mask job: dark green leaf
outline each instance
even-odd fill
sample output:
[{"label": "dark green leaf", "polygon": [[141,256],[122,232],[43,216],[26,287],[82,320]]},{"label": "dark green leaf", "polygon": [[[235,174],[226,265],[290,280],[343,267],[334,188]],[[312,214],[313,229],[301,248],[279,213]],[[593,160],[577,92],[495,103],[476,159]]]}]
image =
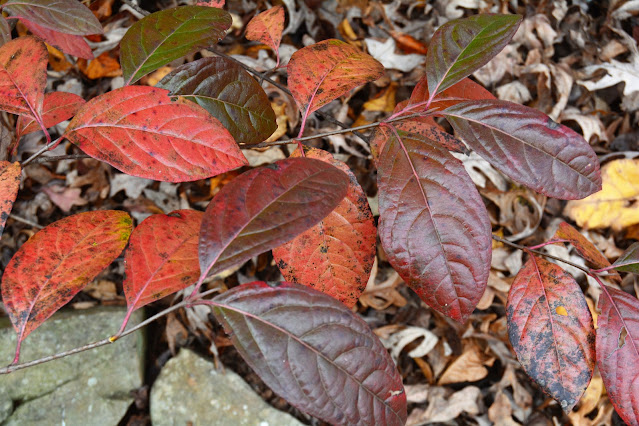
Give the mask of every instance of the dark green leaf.
[{"label": "dark green leaf", "polygon": [[635,274],[639,274],[639,242],[636,242],[630,246],[613,264],[616,270],[624,272],[630,272]]},{"label": "dark green leaf", "polygon": [[75,35],[81,35],[100,34],[103,32],[101,24],[89,9],[80,2],[76,0],[10,0],[4,4],[4,8],[14,16],[24,20],[32,22],[40,26],[63,33]]}]

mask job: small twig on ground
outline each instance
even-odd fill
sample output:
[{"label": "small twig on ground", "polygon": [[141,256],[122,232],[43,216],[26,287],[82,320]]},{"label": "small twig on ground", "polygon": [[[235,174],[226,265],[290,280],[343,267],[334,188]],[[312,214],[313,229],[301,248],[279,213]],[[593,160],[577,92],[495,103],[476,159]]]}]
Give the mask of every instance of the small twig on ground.
[{"label": "small twig on ground", "polygon": [[11,213],[8,217],[18,222],[20,222],[28,225],[34,228],[41,229],[45,227],[25,218],[23,218],[15,214]]}]

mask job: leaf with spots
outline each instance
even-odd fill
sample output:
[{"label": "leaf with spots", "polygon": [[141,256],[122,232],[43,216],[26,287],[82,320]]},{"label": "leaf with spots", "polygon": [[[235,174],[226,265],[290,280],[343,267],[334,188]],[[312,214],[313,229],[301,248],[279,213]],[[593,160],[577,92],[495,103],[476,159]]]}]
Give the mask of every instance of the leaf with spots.
[{"label": "leaf with spots", "polygon": [[0,47],[0,110],[6,111],[13,114],[34,116],[39,117],[42,109],[47,78],[47,69],[48,53],[45,44],[35,37],[21,37],[12,40]]},{"label": "leaf with spots", "polygon": [[123,284],[128,310],[120,331],[123,331],[130,316],[137,309],[185,288],[195,283],[199,276],[198,239],[203,213],[195,210],[177,210],[167,215],[161,214],[152,215],[143,221],[133,232],[125,256],[125,278]]},{"label": "leaf with spots", "polygon": [[0,46],[1,46],[12,40],[11,33],[11,28],[8,23],[6,19],[1,15],[0,16]]},{"label": "leaf with spots", "polygon": [[[45,94],[44,99],[42,113],[42,119],[45,127],[50,128],[74,116],[85,103],[84,99],[75,94],[66,92],[51,92]],[[27,134],[40,130],[40,128],[33,117],[24,115],[18,117],[16,125],[16,140]]]},{"label": "leaf with spots", "polygon": [[132,229],[132,220],[126,212],[106,210],[82,213],[67,217],[51,224],[38,232],[20,247],[7,266],[2,277],[2,296],[5,307],[14,328],[18,334],[18,343],[14,363],[18,362],[21,342],[49,317],[68,302],[89,283],[120,254],[126,245]]},{"label": "leaf with spots", "polygon": [[624,272],[630,272],[635,274],[639,274],[639,242],[635,242],[613,263],[614,269]]},{"label": "leaf with spots", "polygon": [[517,357],[527,374],[549,395],[558,401],[565,411],[569,412],[579,400],[592,378],[595,360],[595,332],[592,317],[584,296],[579,286],[572,277],[558,266],[532,254],[515,278],[509,292],[507,304],[507,317],[509,338]]},{"label": "leaf with spots", "polygon": [[[311,148],[305,151],[306,158],[314,158],[333,165],[347,174],[350,180],[347,195],[336,208],[317,224],[283,245],[273,249],[273,256],[285,280],[306,285],[331,296],[339,300],[349,307],[353,307],[366,287],[376,253],[376,228],[367,198],[356,178],[347,165],[336,159],[326,151]],[[299,157],[301,153],[297,149],[291,157]]]},{"label": "leaf with spots", "polygon": [[460,322],[465,322],[477,305],[486,287],[490,267],[491,251],[491,226],[485,207],[479,194],[463,165],[442,147],[425,139],[418,139],[390,126],[378,160],[378,177],[380,220],[379,227],[380,240],[391,264],[410,288],[414,290],[425,303],[443,314]]},{"label": "leaf with spots", "polygon": [[96,97],[82,107],[68,126],[64,136],[92,157],[106,162],[127,174],[150,179],[173,182],[193,181],[210,177],[246,165],[247,161],[230,134],[222,124],[200,107],[191,102],[178,103],[172,102],[166,90],[145,86],[127,86]]},{"label": "leaf with spots", "polygon": [[562,199],[576,199],[585,197],[601,189],[601,178],[597,156],[588,143],[578,134],[569,128],[557,123],[541,112],[531,108],[510,102],[498,100],[480,100],[459,103],[441,111],[457,133],[471,148],[499,170],[514,180],[536,191],[551,197]]},{"label": "leaf with spots", "polygon": [[284,6],[278,5],[258,14],[247,24],[245,36],[249,40],[262,42],[272,48],[275,52],[277,56],[277,60],[276,67],[279,66],[280,59],[279,48],[284,28],[285,16]]},{"label": "leaf with spots", "polygon": [[201,271],[199,285],[208,274],[213,274],[243,263],[252,257],[281,245],[315,225],[334,209],[345,196],[349,183],[348,175],[331,165],[319,160],[303,158],[291,158],[245,172],[225,185],[208,205],[202,222],[199,244],[199,256]]},{"label": "leaf with spots", "polygon": [[384,68],[379,62],[369,55],[346,43],[335,39],[329,39],[300,49],[293,54],[288,65],[288,82],[289,88],[300,109],[303,113],[302,123],[306,122],[309,114],[348,92],[355,87],[380,78],[384,73]]},{"label": "leaf with spots", "polygon": [[239,286],[218,296],[211,301],[214,315],[223,325],[236,349],[259,376],[273,391],[298,408],[330,424],[371,425],[404,425],[406,421],[406,397],[401,377],[388,353],[379,340],[364,321],[335,299],[307,287],[283,282],[274,288],[263,282],[254,282]]},{"label": "leaf with spots", "polygon": [[635,426],[639,425],[639,300],[634,296],[611,287],[606,287],[600,296],[598,306],[602,314],[598,315],[596,345],[597,363],[607,392],[618,414],[627,424]]},{"label": "leaf with spots", "polygon": [[426,75],[428,83],[428,92],[433,96],[460,81],[487,63],[501,51],[515,34],[522,20],[520,15],[483,14],[450,21],[440,27],[432,37],[426,57]]},{"label": "leaf with spots", "polygon": [[17,196],[21,179],[21,173],[22,169],[19,162],[12,163],[4,161],[0,161],[0,236],[3,231],[12,208]]},{"label": "leaf with spots", "polygon": [[175,60],[211,46],[219,42],[225,35],[226,31],[230,28],[232,20],[230,14],[222,9],[205,6],[183,6],[175,8],[159,11],[145,17],[131,26],[122,39],[120,45],[120,61],[126,85],[133,83],[145,75]]},{"label": "leaf with spots", "polygon": [[82,36],[76,35],[66,34],[43,27],[29,21],[24,21],[23,23],[35,36],[39,37],[49,44],[68,54],[89,60],[94,58],[91,48]]},{"label": "leaf with spots", "polygon": [[103,32],[101,24],[91,11],[91,10],[76,0],[8,0],[3,6],[5,10],[9,11],[12,16],[20,18],[23,21],[28,21],[42,27],[62,33],[74,35],[81,35],[102,34]]},{"label": "leaf with spots", "polygon": [[220,57],[213,57],[200,59],[178,67],[162,79],[156,86],[170,91],[172,96],[179,95],[198,104],[205,109],[225,126],[238,143],[256,144],[265,140],[277,129],[276,117],[268,97],[258,82],[241,67],[228,59]]}]

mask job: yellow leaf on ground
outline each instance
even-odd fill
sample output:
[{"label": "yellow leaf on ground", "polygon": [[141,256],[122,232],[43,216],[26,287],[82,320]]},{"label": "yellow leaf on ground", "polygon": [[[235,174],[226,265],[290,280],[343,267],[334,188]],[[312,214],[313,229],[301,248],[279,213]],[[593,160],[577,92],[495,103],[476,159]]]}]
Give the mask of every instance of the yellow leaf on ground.
[{"label": "yellow leaf on ground", "polygon": [[617,231],[629,226],[639,223],[639,160],[623,159],[613,161],[602,167],[602,190],[582,200],[569,201],[565,208],[564,213],[575,221],[579,227],[586,229],[609,227]]}]

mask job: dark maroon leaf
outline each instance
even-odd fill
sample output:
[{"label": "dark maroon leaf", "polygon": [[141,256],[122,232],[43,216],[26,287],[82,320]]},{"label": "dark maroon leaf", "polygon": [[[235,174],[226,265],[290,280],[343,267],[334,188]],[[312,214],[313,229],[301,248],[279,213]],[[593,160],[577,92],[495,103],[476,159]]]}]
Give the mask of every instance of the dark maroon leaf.
[{"label": "dark maroon leaf", "polygon": [[75,0],[9,0],[2,6],[14,16],[26,21],[32,22],[42,27],[68,34],[77,35],[101,34],[103,31],[100,23],[90,10],[79,1]]}]

